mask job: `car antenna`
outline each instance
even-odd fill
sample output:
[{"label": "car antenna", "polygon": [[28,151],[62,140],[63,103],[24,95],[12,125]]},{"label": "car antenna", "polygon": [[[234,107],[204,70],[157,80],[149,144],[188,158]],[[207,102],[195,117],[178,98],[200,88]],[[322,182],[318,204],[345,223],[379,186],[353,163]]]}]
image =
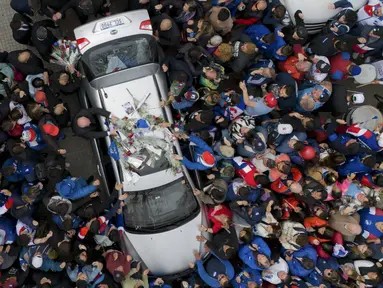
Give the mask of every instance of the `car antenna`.
[{"label": "car antenna", "polygon": [[101,87],[102,92],[103,91],[105,99],[106,98],[108,98],[108,94],[106,93],[103,87]]}]

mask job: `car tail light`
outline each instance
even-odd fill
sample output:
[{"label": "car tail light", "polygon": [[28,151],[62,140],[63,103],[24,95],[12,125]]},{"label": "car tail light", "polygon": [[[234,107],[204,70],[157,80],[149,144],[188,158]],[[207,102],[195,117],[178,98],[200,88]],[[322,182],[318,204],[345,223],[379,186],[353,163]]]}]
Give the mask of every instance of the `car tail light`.
[{"label": "car tail light", "polygon": [[90,41],[88,39],[84,38],[81,38],[77,40],[78,46],[80,50],[81,50],[86,47],[86,46],[90,44]]},{"label": "car tail light", "polygon": [[140,30],[148,30],[152,31],[152,28],[150,20],[144,20],[146,21],[142,21],[140,25]]}]

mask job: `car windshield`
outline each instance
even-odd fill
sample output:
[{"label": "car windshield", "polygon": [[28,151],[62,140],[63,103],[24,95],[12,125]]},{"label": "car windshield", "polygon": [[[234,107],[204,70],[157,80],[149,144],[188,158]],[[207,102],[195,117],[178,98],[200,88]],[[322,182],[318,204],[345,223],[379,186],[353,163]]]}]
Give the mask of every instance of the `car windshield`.
[{"label": "car windshield", "polygon": [[147,64],[156,62],[157,54],[155,42],[152,36],[145,35],[134,35],[136,36],[127,37],[108,42],[97,46],[87,51],[82,58],[82,64],[89,80],[115,72]]},{"label": "car windshield", "polygon": [[179,226],[190,217],[199,211],[199,207],[190,187],[185,181],[183,177],[181,177],[173,182],[159,187],[143,191],[134,192],[130,192],[127,201],[126,209],[124,209],[125,228],[130,231],[143,232],[148,232],[166,228],[173,229]]}]

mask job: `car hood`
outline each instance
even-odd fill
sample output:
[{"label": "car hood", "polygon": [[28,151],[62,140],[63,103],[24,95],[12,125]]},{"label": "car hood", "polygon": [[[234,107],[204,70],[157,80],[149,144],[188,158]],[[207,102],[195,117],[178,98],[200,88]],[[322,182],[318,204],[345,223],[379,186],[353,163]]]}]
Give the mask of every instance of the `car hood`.
[{"label": "car hood", "polygon": [[195,261],[193,254],[193,250],[200,251],[201,244],[196,240],[196,236],[201,234],[198,229],[202,222],[202,211],[194,218],[194,219],[183,225],[174,229],[165,232],[154,234],[135,234],[124,231],[131,244],[138,254],[151,273],[157,276],[175,274],[189,269],[189,263]]}]

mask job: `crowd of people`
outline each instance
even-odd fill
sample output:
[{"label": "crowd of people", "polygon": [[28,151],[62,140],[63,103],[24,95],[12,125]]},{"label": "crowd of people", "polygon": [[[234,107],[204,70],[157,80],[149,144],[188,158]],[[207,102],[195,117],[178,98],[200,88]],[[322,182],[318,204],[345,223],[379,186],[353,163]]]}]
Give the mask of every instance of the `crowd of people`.
[{"label": "crowd of people", "polygon": [[[0,193],[0,287],[115,287],[132,288],[145,287],[383,287],[383,143],[382,124],[372,131],[361,123],[347,123],[342,118],[352,106],[364,104],[365,96],[361,93],[349,92],[341,80],[362,74],[361,64],[381,60],[383,43],[383,2],[371,0],[357,11],[348,0],[342,0],[329,4],[328,9],[338,11],[316,35],[309,35],[302,10],[295,11],[290,22],[285,7],[277,0],[128,0],[126,10],[146,9],[151,17],[153,36],[161,50],[160,65],[169,82],[169,95],[160,105],[172,107],[176,123],[162,123],[161,127],[168,127],[184,146],[194,146],[192,155],[173,155],[188,170],[197,170],[208,188],[193,190],[194,195],[207,206],[209,226],[200,226],[201,235],[194,240],[202,242],[208,258],[194,250],[195,261],[188,276],[173,281],[157,278],[122,249],[123,211],[127,196],[118,182],[110,197],[101,192],[99,179],[78,177],[70,174],[60,142],[65,137],[63,130],[71,123],[73,132],[87,139],[118,135],[117,131],[100,132],[95,115],[101,115],[116,121],[109,111],[94,108],[71,111],[67,98],[76,96],[82,78],[73,65],[55,73],[49,70],[41,59],[48,61],[57,35],[53,30],[59,27],[61,36],[71,38],[74,31],[66,26],[65,20],[74,17],[79,25],[114,12],[112,0],[41,0],[35,8],[30,1],[12,0],[11,5],[16,12],[10,24],[16,42],[34,47],[39,55],[27,50],[0,53],[1,188]],[[45,16],[44,20],[34,22],[31,17],[37,13]]]}]

